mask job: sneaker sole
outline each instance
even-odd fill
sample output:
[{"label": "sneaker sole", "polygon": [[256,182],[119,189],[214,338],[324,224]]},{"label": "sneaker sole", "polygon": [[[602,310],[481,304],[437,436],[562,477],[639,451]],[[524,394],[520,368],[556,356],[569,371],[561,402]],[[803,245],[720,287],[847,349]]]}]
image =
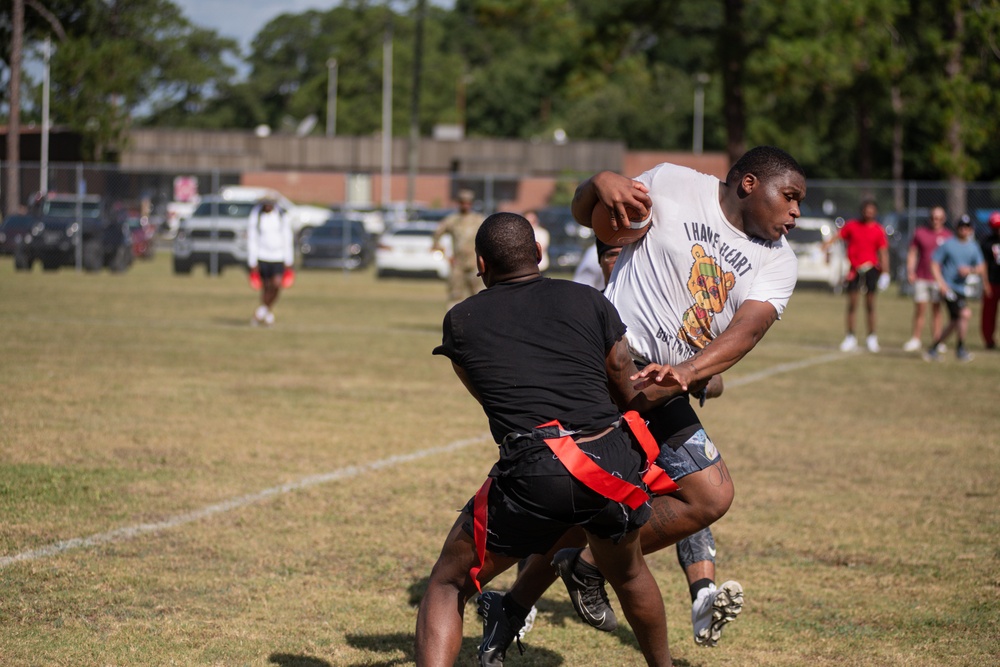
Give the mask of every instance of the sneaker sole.
[{"label": "sneaker sole", "polygon": [[693,639],[698,646],[715,647],[720,639],[722,630],[726,625],[735,620],[742,611],[744,599],[742,586],[738,582],[728,581],[721,585],[712,606],[712,623]]},{"label": "sneaker sole", "polygon": [[609,610],[599,617],[595,617],[588,613],[581,600],[581,596],[573,578],[573,564],[578,556],[560,557],[558,552],[552,562],[552,564],[564,582],[575,610],[579,618],[592,627],[600,631],[611,632],[617,629],[617,620],[612,610]]}]

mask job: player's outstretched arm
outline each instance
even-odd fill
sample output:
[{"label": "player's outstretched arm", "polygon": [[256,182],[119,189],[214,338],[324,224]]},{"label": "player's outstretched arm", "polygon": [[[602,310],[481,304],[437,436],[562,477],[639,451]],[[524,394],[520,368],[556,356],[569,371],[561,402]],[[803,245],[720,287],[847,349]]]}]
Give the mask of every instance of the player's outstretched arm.
[{"label": "player's outstretched arm", "polygon": [[746,301],[737,311],[728,327],[706,347],[684,362],[672,368],[683,385],[694,386],[696,381],[709,378],[714,375],[719,375],[734,365],[748,353],[760,341],[777,318],[777,312],[773,305],[759,301]]},{"label": "player's outstretched arm", "polygon": [[606,369],[608,377],[609,392],[620,410],[635,410],[642,412],[649,410],[686,391],[676,384],[666,381],[660,384],[649,383],[638,389],[634,384],[633,378],[638,371],[629,353],[624,338],[620,338],[606,357]]}]

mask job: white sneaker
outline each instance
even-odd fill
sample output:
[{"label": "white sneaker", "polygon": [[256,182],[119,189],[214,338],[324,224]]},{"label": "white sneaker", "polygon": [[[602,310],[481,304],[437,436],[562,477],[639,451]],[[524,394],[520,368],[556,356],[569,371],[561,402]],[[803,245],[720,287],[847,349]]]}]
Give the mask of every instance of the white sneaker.
[{"label": "white sneaker", "polygon": [[532,628],[537,615],[537,608],[533,605],[527,616],[526,616],[524,624],[518,633],[518,637],[523,640],[525,636]]},{"label": "white sneaker", "polygon": [[743,604],[743,588],[737,581],[727,581],[717,588],[712,584],[707,588],[701,590],[692,605],[692,622],[694,634],[694,640],[697,645],[713,647],[717,645],[724,627],[729,623],[735,620],[742,610]]},{"label": "white sneaker", "polygon": [[268,327],[273,326],[275,319],[273,312],[268,311],[264,319],[264,324]]},{"label": "white sneaker", "polygon": [[840,351],[845,352],[849,352],[853,351],[857,349],[857,341],[856,337],[852,334],[848,334],[844,339],[840,345]]},{"label": "white sneaker", "polygon": [[937,353],[942,355],[946,353],[947,353],[948,348],[946,344],[942,342],[937,345],[936,349]]},{"label": "white sneaker", "polygon": [[921,343],[920,339],[916,338],[912,338],[904,344],[902,349],[907,352],[913,352],[921,350]]},{"label": "white sneaker", "polygon": [[874,353],[878,353],[880,350],[880,348],[876,334],[869,334],[866,340],[866,345],[869,352]]}]

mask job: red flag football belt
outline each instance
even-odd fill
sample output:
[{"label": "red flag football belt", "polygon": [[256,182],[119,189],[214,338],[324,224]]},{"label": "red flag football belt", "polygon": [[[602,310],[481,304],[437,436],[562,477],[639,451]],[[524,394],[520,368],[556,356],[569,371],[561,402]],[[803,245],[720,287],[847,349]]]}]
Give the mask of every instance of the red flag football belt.
[{"label": "red flag football belt", "polygon": [[[567,435],[562,437],[545,439],[546,444],[575,479],[602,496],[626,505],[634,510],[650,499],[645,490],[606,471],[596,464],[591,457],[581,450],[573,438]],[[654,462],[660,451],[644,420],[634,410],[623,414],[625,422],[642,449],[646,459],[646,471],[643,475],[643,480],[649,490],[661,495],[675,491],[680,487]],[[478,590],[483,592],[477,577],[485,562],[488,495],[493,478],[488,478],[474,497],[473,514],[474,538],[478,563],[470,569],[470,575]],[[536,428],[555,427],[562,431],[561,425],[556,419]]]}]

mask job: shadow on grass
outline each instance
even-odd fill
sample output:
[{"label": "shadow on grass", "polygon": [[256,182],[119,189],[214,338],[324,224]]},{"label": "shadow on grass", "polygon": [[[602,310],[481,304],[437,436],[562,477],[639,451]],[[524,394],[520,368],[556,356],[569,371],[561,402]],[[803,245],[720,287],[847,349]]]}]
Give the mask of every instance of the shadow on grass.
[{"label": "shadow on grass", "polygon": [[269,658],[269,662],[282,667],[333,667],[330,663],[324,660],[307,656],[283,654],[272,654]]},{"label": "shadow on grass", "polygon": [[[536,604],[539,614],[535,628],[541,628],[546,624],[558,627],[574,624],[583,625],[570,602],[559,602],[543,599]],[[560,656],[544,649],[536,649],[528,644],[527,650],[531,655],[533,665],[560,665],[564,662]],[[408,603],[414,607],[418,607],[428,585],[429,577],[423,577],[414,581],[408,588]],[[623,645],[635,651],[637,656],[641,656],[641,650],[632,631],[626,627],[621,627],[610,634]],[[464,639],[462,651],[474,653],[477,648],[477,641]],[[688,661],[681,659],[674,659],[674,667],[694,667]],[[408,652],[408,658],[402,662],[413,660],[412,647],[401,649]],[[508,652],[509,655],[517,655],[516,645],[512,645]],[[397,661],[376,664],[385,666],[401,664]],[[527,639],[530,643],[530,634]]]},{"label": "shadow on grass", "polygon": [[[354,648],[374,653],[386,653],[403,654],[399,657],[388,658],[383,661],[372,661],[368,659],[351,665],[348,667],[359,667],[363,665],[378,667],[392,667],[399,665],[415,663],[414,646],[415,636],[410,633],[394,633],[383,635],[346,635],[347,643]],[[559,654],[547,649],[526,646],[526,656],[530,653],[532,664],[541,667],[554,667],[564,664],[564,659]],[[479,642],[476,638],[465,637],[462,642],[462,646],[457,664],[468,664],[474,660]],[[508,651],[508,657],[517,656],[518,651],[515,643]]]}]

